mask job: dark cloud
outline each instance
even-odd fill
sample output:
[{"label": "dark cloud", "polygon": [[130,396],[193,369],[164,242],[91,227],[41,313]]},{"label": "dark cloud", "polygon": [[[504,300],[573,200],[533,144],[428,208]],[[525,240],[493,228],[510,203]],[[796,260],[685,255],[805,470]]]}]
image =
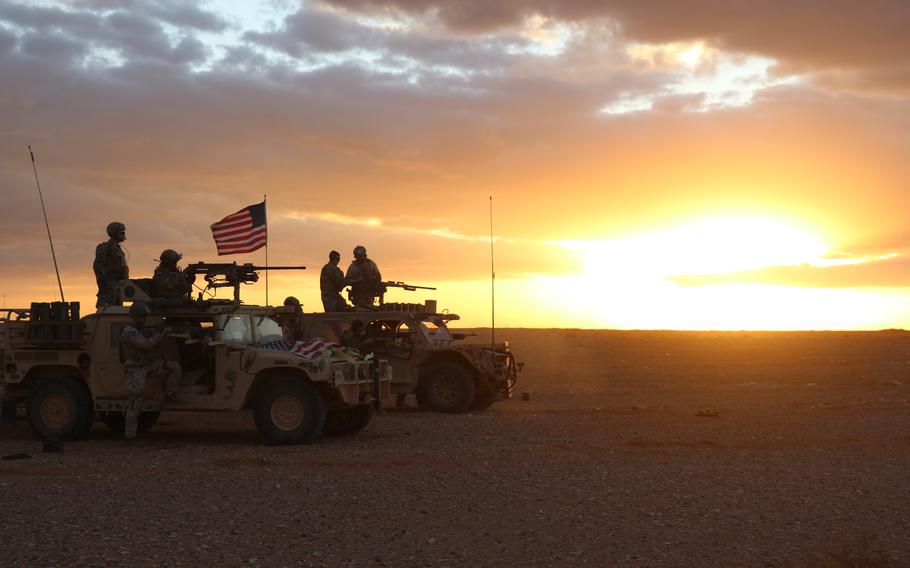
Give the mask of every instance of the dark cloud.
[{"label": "dark cloud", "polygon": [[251,44],[269,48],[311,63],[319,63],[319,54],[334,54],[354,49],[370,51],[379,56],[379,64],[386,68],[401,69],[409,73],[431,77],[446,65],[449,71],[468,73],[477,72],[499,72],[520,59],[506,54],[507,48],[527,48],[530,42],[525,38],[510,35],[478,41],[472,38],[438,37],[419,32],[380,29],[359,24],[334,13],[303,8],[286,17],[279,28],[268,32],[248,31],[243,36]]},{"label": "dark cloud", "polygon": [[493,4],[477,0],[329,0],[331,4],[355,10],[380,11],[391,8],[417,14],[435,14],[453,30],[470,33],[484,33],[519,24],[526,17],[539,14],[559,20],[582,22],[606,18],[619,22],[628,39],[657,43],[702,39],[729,51],[760,54],[780,60],[787,70],[805,72],[836,70],[840,72],[842,81],[852,88],[868,87],[869,83],[884,89],[894,78],[900,78],[899,88],[905,90],[910,48],[910,4],[902,0],[874,0],[860,3],[849,0],[838,0],[821,4],[812,0],[759,2],[747,3],[716,0],[638,2],[578,0],[504,0]]},{"label": "dark cloud", "polygon": [[[160,1],[154,2],[144,2],[143,4],[149,15],[180,28],[190,28],[201,31],[218,32],[225,30],[228,26],[227,20],[214,13],[200,8],[195,0],[175,1]],[[126,7],[135,9],[135,3],[129,2]]]},{"label": "dark cloud", "polygon": [[215,13],[201,8],[195,0],[145,0],[140,3],[130,0],[70,0],[71,9],[78,9],[96,12],[121,11],[145,14],[179,28],[188,28],[203,31],[217,32],[225,30],[228,26],[228,22],[222,17]]},{"label": "dark cloud", "polygon": [[41,57],[64,59],[75,59],[80,58],[85,54],[86,50],[85,45],[71,37],[57,33],[40,34],[36,33],[31,33],[25,35],[21,43],[21,49],[25,54]]},{"label": "dark cloud", "polygon": [[332,13],[303,9],[286,17],[280,30],[272,32],[245,32],[244,37],[249,41],[277,49],[295,57],[299,57],[309,51],[328,52],[342,51],[356,47],[369,48],[375,46],[377,38],[370,36],[379,36],[380,32],[373,32],[368,28],[346,20]]},{"label": "dark cloud", "polygon": [[[73,48],[66,54],[68,58],[74,59],[94,49],[101,48],[115,51],[129,61],[151,59],[177,64],[196,62],[205,58],[209,51],[190,33],[198,30],[215,31],[223,29],[225,25],[218,17],[188,4],[168,2],[151,3],[144,5],[145,9],[138,9],[131,3],[112,2],[99,5],[77,5],[77,9],[68,9],[10,4],[0,5],[0,21],[28,32],[20,48],[34,54],[37,49],[55,49],[59,52],[66,47]],[[174,46],[162,23],[168,23],[180,27],[182,35]],[[92,7],[104,7],[102,11],[92,11]]]}]

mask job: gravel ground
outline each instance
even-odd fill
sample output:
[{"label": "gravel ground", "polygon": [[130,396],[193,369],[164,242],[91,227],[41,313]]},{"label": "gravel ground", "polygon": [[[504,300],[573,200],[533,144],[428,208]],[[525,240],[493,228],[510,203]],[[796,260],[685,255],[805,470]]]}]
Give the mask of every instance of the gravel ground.
[{"label": "gravel ground", "polygon": [[323,438],[311,446],[264,447],[248,414],[165,413],[140,448],[127,447],[98,423],[89,441],[67,444],[63,454],[44,454],[22,422],[2,433],[1,454],[27,452],[32,458],[0,462],[0,506],[7,529],[0,546],[0,566],[711,566],[910,566],[910,499],[906,485],[910,454],[910,334],[895,332],[855,333],[703,333],[512,330],[506,333],[525,368],[515,400],[497,404],[489,411],[456,416],[388,409],[355,438]]}]

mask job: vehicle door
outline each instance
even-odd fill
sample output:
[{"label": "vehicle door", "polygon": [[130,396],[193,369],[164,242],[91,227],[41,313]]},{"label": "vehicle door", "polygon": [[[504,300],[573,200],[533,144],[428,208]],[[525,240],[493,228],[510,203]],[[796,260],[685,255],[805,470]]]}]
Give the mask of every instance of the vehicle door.
[{"label": "vehicle door", "polygon": [[[124,370],[124,363],[121,357],[120,340],[125,327],[135,325],[127,318],[100,314],[98,322],[90,339],[92,387],[93,395],[97,398],[121,398],[127,395]],[[146,396],[156,396],[160,390],[160,386],[154,381],[147,381],[146,388]],[[152,316],[147,319],[146,325],[157,327],[161,326],[161,318]]]}]

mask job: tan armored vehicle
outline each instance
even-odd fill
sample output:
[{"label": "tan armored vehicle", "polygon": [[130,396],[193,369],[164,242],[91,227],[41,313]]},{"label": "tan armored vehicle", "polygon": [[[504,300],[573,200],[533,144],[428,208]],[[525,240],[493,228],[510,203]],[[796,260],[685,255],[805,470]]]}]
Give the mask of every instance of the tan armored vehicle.
[{"label": "tan armored vehicle", "polygon": [[[378,402],[390,398],[390,366],[384,361],[361,360],[341,354],[325,354],[310,359],[281,348],[282,331],[270,308],[242,305],[226,300],[206,304],[190,303],[183,307],[154,310],[147,324],[172,327],[173,333],[161,343],[164,358],[181,363],[182,377],[177,394],[162,403],[159,380],[149,380],[139,426],[143,430],[153,426],[161,410],[239,411],[252,408],[258,430],[270,444],[291,444],[309,441],[322,433],[341,435],[353,434],[367,425]],[[127,402],[119,345],[122,329],[131,323],[126,307],[109,307],[79,319],[78,304],[57,303],[32,305],[31,309],[9,309],[0,320],[0,394],[6,416],[14,405],[24,405],[30,426],[38,436],[72,440],[86,437],[96,415],[114,430],[122,431]]]},{"label": "tan armored vehicle", "polygon": [[337,312],[304,314],[304,327],[307,338],[318,337],[341,343],[343,335],[357,319],[364,322],[376,356],[388,361],[392,368],[391,392],[398,396],[414,393],[421,408],[444,412],[457,412],[486,409],[496,401],[511,398],[520,365],[516,362],[507,342],[483,345],[466,343],[464,334],[450,332],[447,323],[460,317],[454,314],[437,313],[434,301],[423,304],[385,303],[373,311]]}]

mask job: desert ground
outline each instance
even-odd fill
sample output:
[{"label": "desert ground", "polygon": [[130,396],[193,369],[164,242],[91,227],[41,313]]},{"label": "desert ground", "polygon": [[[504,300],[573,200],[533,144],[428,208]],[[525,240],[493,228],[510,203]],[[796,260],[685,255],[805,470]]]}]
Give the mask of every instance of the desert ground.
[{"label": "desert ground", "polygon": [[1,566],[394,566],[889,567],[910,565],[910,332],[687,332],[532,330],[498,330],[525,365],[513,399],[479,413],[444,415],[391,408],[376,416],[365,432],[350,438],[322,438],[313,445],[286,447],[263,446],[249,414],[164,413],[142,448],[127,447],[98,422],[89,441],[68,443],[63,454],[44,453],[23,422],[2,432],[0,454],[29,453],[30,459],[0,462],[0,508],[6,529],[0,543]]}]

